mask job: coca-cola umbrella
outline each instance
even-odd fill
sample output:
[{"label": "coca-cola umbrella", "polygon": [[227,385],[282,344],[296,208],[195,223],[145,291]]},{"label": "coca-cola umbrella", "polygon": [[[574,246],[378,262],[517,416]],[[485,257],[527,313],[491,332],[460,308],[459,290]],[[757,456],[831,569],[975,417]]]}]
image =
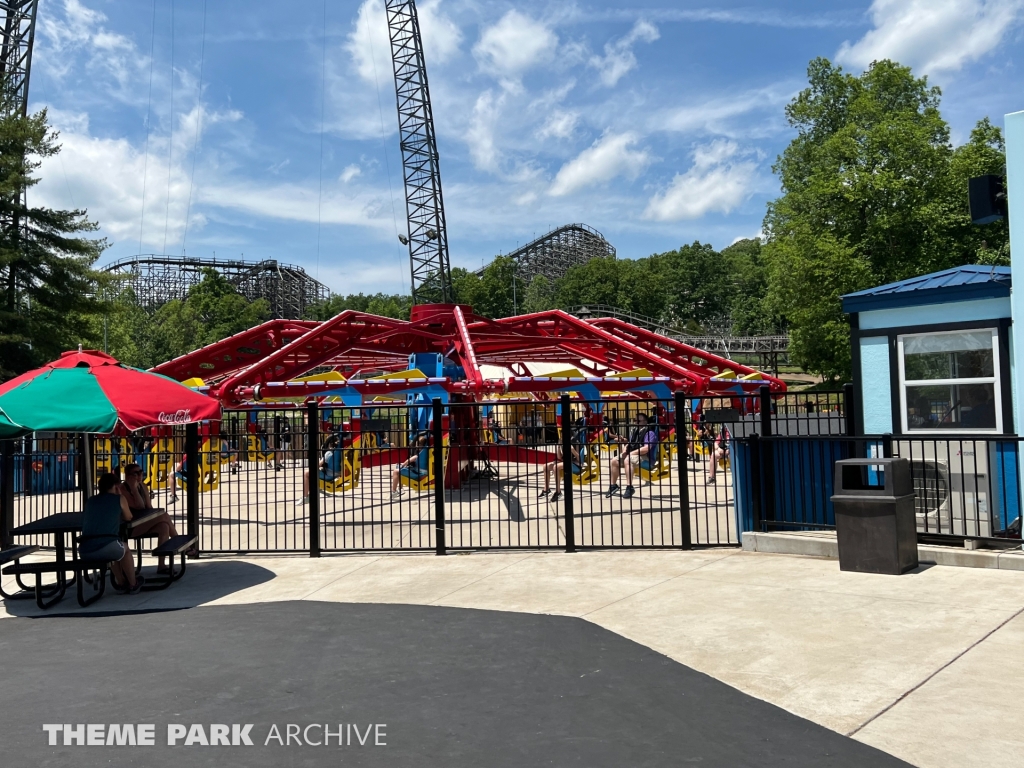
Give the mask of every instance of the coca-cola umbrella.
[{"label": "coca-cola umbrella", "polygon": [[158,425],[181,424],[221,418],[221,407],[219,402],[164,376],[123,365],[105,352],[80,349],[63,353],[59,359],[0,385],[0,438],[16,437],[36,431],[53,431],[102,434],[111,434],[119,421],[129,431]]}]

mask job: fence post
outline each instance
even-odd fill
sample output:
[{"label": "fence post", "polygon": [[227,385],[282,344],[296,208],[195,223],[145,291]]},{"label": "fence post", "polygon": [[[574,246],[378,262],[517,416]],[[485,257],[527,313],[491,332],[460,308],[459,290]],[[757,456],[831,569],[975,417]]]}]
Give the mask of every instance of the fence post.
[{"label": "fence post", "polygon": [[308,509],[310,557],[321,557],[320,530],[319,460],[320,444],[319,408],[317,402],[313,400],[307,404],[306,462],[309,480],[308,485]]},{"label": "fence post", "polygon": [[[92,444],[91,435],[82,433],[81,438],[80,473],[79,481],[82,500],[82,509],[84,510],[85,504],[92,495],[93,483],[92,448]],[[29,455],[26,451],[25,457],[27,466]]]},{"label": "fence post", "polygon": [[762,500],[762,461],[761,440],[758,434],[754,433],[749,438],[750,455],[749,459],[750,469],[750,498],[752,517],[752,529],[759,532],[765,531]]},{"label": "fence post", "polygon": [[674,398],[676,447],[677,453],[677,468],[680,498],[680,516],[682,549],[687,550],[692,549],[692,536],[690,516],[689,485],[689,458],[687,448],[687,439],[689,426],[686,421],[685,402],[685,394],[681,391],[676,391]]},{"label": "fence post", "polygon": [[[760,388],[761,428],[760,436],[762,440],[759,444],[761,457],[760,466],[760,477],[763,490],[763,502],[761,510],[765,523],[771,523],[775,518],[775,503],[774,448],[770,439],[773,435],[773,425],[771,417],[771,400],[769,387],[765,385]],[[769,527],[765,524],[765,530]]]},{"label": "fence post", "polygon": [[772,403],[769,386],[763,385],[759,388],[761,437],[766,437],[771,436],[773,432],[772,417],[771,411]]},{"label": "fence post", "polygon": [[[189,536],[199,536],[199,483],[202,470],[199,458],[199,443],[198,424],[193,422],[186,424],[185,439],[185,456],[187,470],[185,474],[186,526],[186,531]],[[201,542],[197,541],[196,548],[197,556]],[[174,482],[173,475],[169,481]]]},{"label": "fence post", "polygon": [[433,423],[432,427],[433,443],[433,475],[435,502],[435,533],[436,555],[441,556],[446,555],[446,538],[445,515],[444,484],[445,475],[442,422],[443,418],[443,406],[440,398],[433,398],[432,405]]},{"label": "fence post", "polygon": [[857,432],[856,420],[854,384],[850,383],[846,383],[843,387],[845,426],[846,436],[856,436]]},{"label": "fence post", "polygon": [[883,437],[882,445],[883,453],[883,458],[893,458],[893,438],[891,433],[886,433]]},{"label": "fence post", "polygon": [[10,532],[14,527],[14,440],[5,440],[0,443],[2,450],[0,457],[0,546],[7,548],[13,545]]},{"label": "fence post", "polygon": [[[24,459],[22,463],[22,491],[24,496],[28,497],[33,495],[32,485],[32,470],[33,436],[25,436],[19,440]],[[91,477],[91,471],[89,476]]]},{"label": "fence post", "polygon": [[561,422],[561,441],[563,480],[565,543],[565,552],[570,553],[576,552],[575,539],[574,500],[572,478],[572,433],[573,425],[571,415],[571,402],[569,394],[562,394],[560,398]]}]

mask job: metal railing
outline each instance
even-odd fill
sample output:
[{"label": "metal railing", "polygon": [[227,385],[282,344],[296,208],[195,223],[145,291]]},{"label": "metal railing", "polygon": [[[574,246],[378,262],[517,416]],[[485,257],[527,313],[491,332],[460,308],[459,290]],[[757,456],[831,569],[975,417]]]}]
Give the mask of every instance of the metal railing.
[{"label": "metal railing", "polygon": [[[118,472],[131,461],[140,464],[157,506],[168,510],[179,529],[198,536],[202,553],[421,551],[484,549],[646,548],[738,545],[741,528],[736,501],[743,493],[737,452],[754,433],[843,437],[850,416],[845,393],[815,393],[813,409],[802,399],[770,396],[766,387],[759,396],[656,399],[582,400],[566,395],[557,400],[499,400],[483,403],[371,404],[355,408],[336,404],[288,404],[225,412],[218,423],[169,428],[127,437],[50,437],[6,442],[0,467],[0,531],[6,543],[10,529],[58,511],[78,511],[102,472]],[[649,421],[650,438],[626,453],[644,418]]]},{"label": "metal railing", "polygon": [[834,529],[835,522],[832,504],[834,463],[846,458],[894,457],[908,459],[911,466],[919,540],[954,543],[973,538],[995,544],[1009,540],[1019,544],[1021,538],[1020,437],[1009,435],[955,435],[918,436],[873,435],[856,437],[829,435],[797,436],[753,435],[737,442],[737,506],[744,530],[767,531]]}]

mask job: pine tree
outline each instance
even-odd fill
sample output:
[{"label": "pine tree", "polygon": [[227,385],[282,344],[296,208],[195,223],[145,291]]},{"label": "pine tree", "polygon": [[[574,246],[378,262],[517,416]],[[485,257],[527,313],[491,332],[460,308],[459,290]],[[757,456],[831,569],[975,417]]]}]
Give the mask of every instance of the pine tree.
[{"label": "pine tree", "polygon": [[44,158],[56,156],[60,149],[58,132],[49,127],[46,110],[25,116],[0,102],[0,288],[3,292],[0,304],[0,377],[7,379],[56,357],[79,344],[94,344],[96,324],[90,320],[103,308],[96,296],[97,273],[91,267],[107,245],[105,241],[80,236],[99,227],[87,218],[86,210],[57,210],[26,205],[26,196],[31,203],[31,188],[40,181],[36,174]]}]

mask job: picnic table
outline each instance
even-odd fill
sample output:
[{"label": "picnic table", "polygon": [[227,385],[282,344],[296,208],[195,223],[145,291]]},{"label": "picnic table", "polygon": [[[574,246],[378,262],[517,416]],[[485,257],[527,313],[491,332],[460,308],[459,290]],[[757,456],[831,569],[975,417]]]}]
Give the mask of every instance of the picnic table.
[{"label": "picnic table", "polygon": [[[10,531],[12,537],[19,537],[41,535],[53,535],[55,539],[55,551],[58,568],[67,562],[65,536],[69,533],[73,534],[81,531],[82,524],[80,512],[63,512],[50,515],[17,527]],[[58,569],[56,573],[56,583],[43,586],[44,596],[49,597],[58,593],[60,594],[44,606],[49,607],[63,598],[67,588],[75,583],[75,576],[68,582],[66,578],[67,569]],[[18,586],[28,594],[34,590],[22,582],[20,573],[14,573]],[[72,561],[77,560],[77,545],[72,537]]]},{"label": "picnic table", "polygon": [[[87,572],[93,569],[79,560],[76,536],[72,536],[70,564],[67,559],[66,534],[79,534],[82,529],[82,512],[63,512],[56,513],[15,528],[11,532],[12,536],[54,535],[55,539],[55,562],[49,563],[14,564],[3,572],[15,574],[17,584],[24,592],[10,597],[17,599],[35,597],[38,607],[47,609],[64,598],[68,587],[78,582],[78,602],[84,606],[90,604],[103,595],[104,584],[93,585],[99,593],[87,601],[84,596],[82,581],[93,583]],[[171,560],[171,569],[167,577],[154,579],[148,589],[164,589],[183,575],[185,568],[185,551],[195,544],[196,536],[176,536],[152,551],[153,556],[168,556]],[[139,538],[133,535],[134,531],[164,513],[162,507],[133,512],[132,520],[120,523],[120,535],[123,540],[135,538],[138,543]],[[29,587],[20,580],[23,573],[35,573],[36,579],[35,587]],[[56,574],[56,582],[45,586],[41,582],[41,574],[52,572]],[[174,555],[181,555],[181,569],[175,573],[173,562]],[[137,572],[142,570],[142,548],[137,546],[138,554]],[[105,579],[105,563],[98,567],[101,581]],[[72,579],[66,579],[70,571]]]}]

